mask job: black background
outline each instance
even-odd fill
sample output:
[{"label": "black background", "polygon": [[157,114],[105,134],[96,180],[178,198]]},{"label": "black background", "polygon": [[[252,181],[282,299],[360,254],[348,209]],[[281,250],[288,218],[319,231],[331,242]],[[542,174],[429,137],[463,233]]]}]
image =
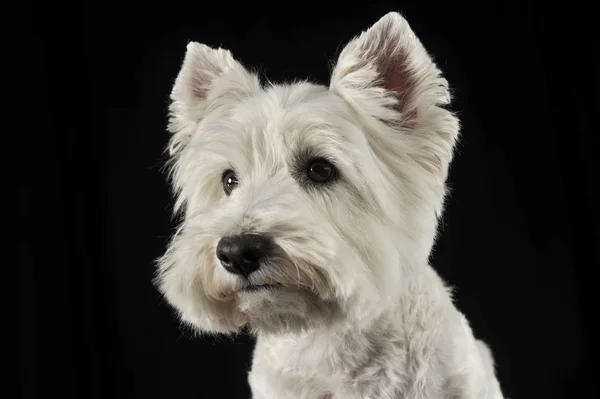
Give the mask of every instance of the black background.
[{"label": "black background", "polygon": [[220,1],[105,2],[71,4],[54,2],[28,4],[26,21],[17,37],[25,39],[16,64],[28,78],[18,81],[27,97],[20,107],[28,116],[17,130],[27,151],[17,152],[17,209],[19,221],[17,256],[19,277],[21,398],[48,398],[56,394],[63,398],[249,398],[246,376],[252,348],[251,339],[200,339],[183,330],[152,284],[153,260],[162,253],[175,224],[170,215],[172,202],[161,165],[168,136],[165,129],[168,95],[189,40],[230,49],[246,66],[259,67],[274,82],[303,76],[327,84],[330,62],[346,41],[389,11],[401,11],[444,72],[455,92],[454,109],[461,115],[463,140],[451,171],[452,192],[442,232],[433,257],[433,265],[456,290],[456,305],[467,314],[477,335],[493,347],[503,388],[508,398],[580,398],[590,388],[592,371],[586,364],[596,292],[591,272],[597,265],[597,201],[592,191],[597,181],[596,152],[591,139],[599,130],[592,120],[596,111],[598,66],[592,58],[597,49],[591,8],[576,3],[486,2],[467,4],[420,2],[327,3],[293,2],[236,4]]}]

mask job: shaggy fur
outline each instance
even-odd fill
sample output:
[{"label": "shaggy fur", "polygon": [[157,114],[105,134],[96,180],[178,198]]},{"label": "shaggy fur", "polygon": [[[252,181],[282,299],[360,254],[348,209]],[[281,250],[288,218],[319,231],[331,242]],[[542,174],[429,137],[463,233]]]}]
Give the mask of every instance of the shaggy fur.
[{"label": "shaggy fur", "polygon": [[[447,82],[403,17],[391,12],[345,46],[332,73],[329,88],[305,82],[262,87],[258,78],[233,58],[230,52],[191,42],[172,92],[170,114],[172,182],[183,221],[159,264],[157,280],[160,290],[186,323],[205,333],[233,333],[248,325],[258,337],[249,379],[254,399],[377,399],[502,399],[490,351],[482,342],[475,339],[465,317],[454,307],[449,290],[428,263],[444,201],[447,173],[459,132],[459,121],[445,106],[451,101]],[[228,272],[216,257],[216,245],[222,237],[245,233],[269,235],[275,248],[259,269],[245,278]],[[307,163],[316,157],[326,159],[337,168],[337,178],[329,184],[316,185],[306,177]],[[222,177],[225,170],[235,170],[239,183],[229,196],[224,193]],[[247,289],[263,284],[278,284],[273,288]]]}]

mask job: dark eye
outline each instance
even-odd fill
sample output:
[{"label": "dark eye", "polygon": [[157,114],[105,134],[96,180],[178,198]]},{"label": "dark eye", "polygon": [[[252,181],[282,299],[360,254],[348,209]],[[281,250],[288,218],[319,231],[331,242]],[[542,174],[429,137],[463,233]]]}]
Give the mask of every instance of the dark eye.
[{"label": "dark eye", "polygon": [[308,178],[314,182],[321,183],[325,183],[333,179],[336,174],[336,170],[334,166],[329,162],[323,159],[316,159],[311,161],[308,165],[307,174]]},{"label": "dark eye", "polygon": [[230,195],[233,190],[237,185],[238,184],[238,180],[236,175],[234,171],[230,170],[227,170],[223,173],[222,178],[222,182],[224,191],[226,195]]}]

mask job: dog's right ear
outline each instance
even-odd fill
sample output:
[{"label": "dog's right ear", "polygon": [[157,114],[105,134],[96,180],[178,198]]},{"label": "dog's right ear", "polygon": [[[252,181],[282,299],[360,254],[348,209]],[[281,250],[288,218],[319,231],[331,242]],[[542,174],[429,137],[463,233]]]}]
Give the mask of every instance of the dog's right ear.
[{"label": "dog's right ear", "polygon": [[174,134],[169,148],[171,155],[177,153],[186,143],[206,114],[225,105],[230,102],[241,99],[260,89],[260,82],[257,76],[249,72],[244,66],[234,59],[230,51],[221,48],[215,49],[205,45],[194,42],[190,42],[187,46],[186,54],[180,71],[177,77],[170,97],[172,101],[169,108],[170,117],[168,127],[168,131]]}]

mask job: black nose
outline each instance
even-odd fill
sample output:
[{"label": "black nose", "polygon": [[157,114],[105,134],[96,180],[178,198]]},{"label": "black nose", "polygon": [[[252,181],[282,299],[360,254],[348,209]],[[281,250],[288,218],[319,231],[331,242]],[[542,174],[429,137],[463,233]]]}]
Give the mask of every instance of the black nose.
[{"label": "black nose", "polygon": [[266,237],[262,235],[253,234],[235,235],[234,236],[224,237],[219,241],[216,251],[217,257],[227,271],[231,273],[246,276],[260,268],[261,262],[268,254],[270,247],[270,240]]}]

